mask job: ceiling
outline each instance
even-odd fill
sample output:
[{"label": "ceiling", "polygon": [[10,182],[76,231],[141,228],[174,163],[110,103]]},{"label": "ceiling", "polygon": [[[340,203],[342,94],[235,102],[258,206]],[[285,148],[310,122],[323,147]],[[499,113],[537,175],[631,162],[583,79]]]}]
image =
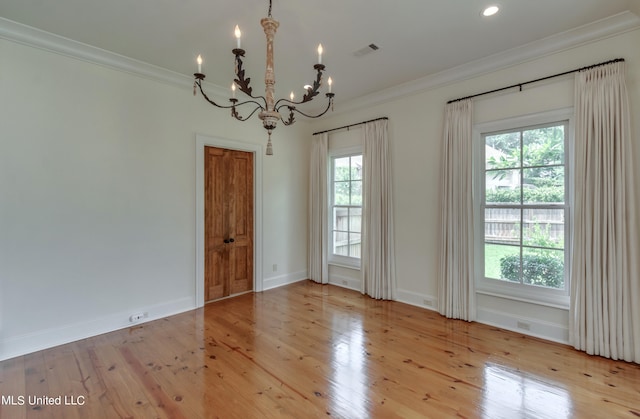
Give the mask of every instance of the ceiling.
[{"label": "ceiling", "polygon": [[[337,103],[353,99],[440,72],[580,26],[628,10],[638,12],[640,0],[482,0],[414,0],[392,1],[368,0],[273,0],[273,17],[281,23],[274,41],[277,97],[287,96],[292,89],[300,99],[304,86],[315,78],[313,67],[317,60],[316,48],[319,42],[324,46],[323,62],[334,82]],[[234,67],[232,49],[236,46],[232,28],[238,23],[243,33],[242,46],[246,51],[245,68],[257,92],[264,90],[265,36],[259,22],[267,14],[268,0],[22,0],[0,0],[1,17],[183,74],[192,75],[196,69],[195,57],[201,53],[204,59],[203,69],[208,81],[225,88],[231,84]],[[480,16],[482,8],[493,3],[501,4],[500,13],[488,19]],[[373,43],[380,48],[375,52],[356,57],[353,53]]]}]

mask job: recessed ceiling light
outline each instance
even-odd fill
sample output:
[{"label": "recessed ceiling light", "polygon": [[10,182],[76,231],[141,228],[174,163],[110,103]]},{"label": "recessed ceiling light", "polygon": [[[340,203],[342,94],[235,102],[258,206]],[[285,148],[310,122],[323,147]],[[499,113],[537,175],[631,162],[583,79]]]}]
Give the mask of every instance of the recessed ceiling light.
[{"label": "recessed ceiling light", "polygon": [[486,7],[482,12],[482,15],[486,17],[492,16],[496,14],[499,10],[499,7],[496,5]]}]

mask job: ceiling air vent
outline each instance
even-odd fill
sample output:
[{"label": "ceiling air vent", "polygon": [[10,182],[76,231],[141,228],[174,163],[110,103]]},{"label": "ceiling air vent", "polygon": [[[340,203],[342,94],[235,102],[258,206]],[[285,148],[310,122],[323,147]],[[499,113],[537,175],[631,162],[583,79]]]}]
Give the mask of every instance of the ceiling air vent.
[{"label": "ceiling air vent", "polygon": [[365,47],[358,50],[353,53],[354,56],[359,57],[363,56],[365,55],[376,51],[379,50],[379,46],[375,44],[371,43]]}]

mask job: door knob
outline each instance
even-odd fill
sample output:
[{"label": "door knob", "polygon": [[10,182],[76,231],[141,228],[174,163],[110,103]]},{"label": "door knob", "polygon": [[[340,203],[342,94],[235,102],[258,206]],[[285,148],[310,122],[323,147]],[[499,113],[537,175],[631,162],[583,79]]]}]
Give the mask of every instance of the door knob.
[{"label": "door knob", "polygon": [[230,240],[228,239],[224,239],[224,243],[226,244],[230,243]]},{"label": "door knob", "polygon": [[234,238],[230,238],[229,241],[229,242],[233,243],[235,241]]}]

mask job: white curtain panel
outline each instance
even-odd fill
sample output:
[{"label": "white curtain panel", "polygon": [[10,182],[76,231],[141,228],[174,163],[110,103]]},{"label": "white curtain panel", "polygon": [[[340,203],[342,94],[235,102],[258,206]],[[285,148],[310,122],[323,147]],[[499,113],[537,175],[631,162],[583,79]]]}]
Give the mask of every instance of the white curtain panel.
[{"label": "white curtain panel", "polygon": [[310,161],[309,208],[309,233],[308,256],[309,278],[318,283],[325,284],[329,282],[328,267],[328,180],[327,175],[328,133],[313,135]]},{"label": "white curtain panel", "polygon": [[591,354],[640,363],[640,273],[638,267],[640,256],[636,207],[628,95],[624,79],[625,62],[618,62],[577,73],[575,77],[575,210],[571,272],[570,341],[575,348]]},{"label": "white curtain panel", "polygon": [[447,104],[445,110],[444,133],[442,152],[441,188],[440,197],[440,220],[441,224],[438,286],[439,312],[446,317],[471,321],[476,318],[474,275],[474,240],[472,192],[473,188],[472,139],[472,103],[470,99]]},{"label": "white curtain panel", "polygon": [[391,160],[389,152],[388,137],[388,120],[378,120],[365,124],[363,142],[363,199],[361,268],[362,272],[362,292],[376,299],[395,300],[396,285],[393,212]]}]

